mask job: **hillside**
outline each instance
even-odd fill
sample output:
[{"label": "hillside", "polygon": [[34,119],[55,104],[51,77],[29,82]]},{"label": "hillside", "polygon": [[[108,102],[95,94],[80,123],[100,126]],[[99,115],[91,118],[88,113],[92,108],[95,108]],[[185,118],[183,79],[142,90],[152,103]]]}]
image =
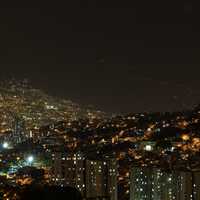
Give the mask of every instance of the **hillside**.
[{"label": "hillside", "polygon": [[12,130],[14,120],[19,120],[24,122],[27,129],[37,128],[46,124],[53,123],[57,121],[71,121],[76,120],[80,118],[100,118],[104,116],[104,113],[96,110],[87,108],[83,108],[70,100],[53,97],[43,92],[42,90],[33,88],[29,85],[27,81],[20,82],[13,80],[0,83],[0,133],[6,132]]}]

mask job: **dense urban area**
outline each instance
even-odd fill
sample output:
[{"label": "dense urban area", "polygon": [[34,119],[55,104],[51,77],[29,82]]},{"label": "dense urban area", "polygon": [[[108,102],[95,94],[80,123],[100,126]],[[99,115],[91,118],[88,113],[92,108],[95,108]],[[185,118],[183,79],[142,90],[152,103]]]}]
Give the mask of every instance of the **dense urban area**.
[{"label": "dense urban area", "polygon": [[77,189],[85,200],[94,199],[119,200],[200,200],[200,105],[193,109],[179,112],[132,113],[125,115],[109,115],[90,107],[82,107],[70,101],[52,97],[37,89],[30,87],[26,81],[18,82],[12,80],[0,84],[0,199],[4,200],[19,199],[20,191],[29,186],[57,186],[64,187],[69,186]]}]

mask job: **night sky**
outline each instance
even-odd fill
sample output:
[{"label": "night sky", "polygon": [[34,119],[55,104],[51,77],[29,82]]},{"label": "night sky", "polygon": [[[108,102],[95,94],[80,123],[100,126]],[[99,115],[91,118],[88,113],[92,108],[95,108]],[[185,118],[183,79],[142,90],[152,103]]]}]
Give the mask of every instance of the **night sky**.
[{"label": "night sky", "polygon": [[29,78],[35,87],[41,88],[53,95],[65,97],[83,105],[91,104],[100,109],[109,112],[169,111],[188,108],[200,102],[200,43],[199,26],[193,3],[189,1],[129,1],[114,1],[108,1],[104,4],[96,0],[86,0],[78,1],[74,0],[61,3],[56,1],[41,3],[34,2],[21,5],[18,0],[13,4],[0,6],[0,75],[1,79],[12,77],[20,78]]}]

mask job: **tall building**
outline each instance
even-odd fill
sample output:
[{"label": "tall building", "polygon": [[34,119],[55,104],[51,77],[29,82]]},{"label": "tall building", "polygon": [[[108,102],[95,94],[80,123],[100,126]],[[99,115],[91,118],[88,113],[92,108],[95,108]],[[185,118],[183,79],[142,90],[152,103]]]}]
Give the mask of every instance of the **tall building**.
[{"label": "tall building", "polygon": [[130,186],[130,200],[146,200],[150,199],[147,197],[150,196],[151,191],[151,187],[149,183],[150,170],[147,169],[133,168],[131,172],[130,181],[131,185]]},{"label": "tall building", "polygon": [[179,173],[179,186],[180,190],[179,192],[178,199],[182,200],[196,200],[200,199],[200,171],[183,171],[179,172],[176,173]]},{"label": "tall building", "polygon": [[118,175],[118,164],[116,160],[117,159],[109,159],[111,160],[107,160],[108,170],[108,191],[110,198],[110,200],[117,200],[118,198],[118,177],[117,179]]},{"label": "tall building", "polygon": [[88,160],[86,162],[86,197],[88,198],[92,198],[96,199],[99,198],[103,198],[111,200],[116,200],[117,198],[117,165],[116,160],[112,159],[108,160],[92,160],[94,161]]},{"label": "tall building", "polygon": [[85,160],[84,156],[80,153],[77,153],[67,154],[59,152],[60,153],[55,153],[52,155],[53,165],[52,173],[53,175],[53,182],[58,185],[69,186],[76,187],[84,196],[85,190],[85,168],[84,164]]},{"label": "tall building", "polygon": [[21,119],[17,117],[14,118],[13,127],[13,132],[11,138],[13,144],[15,145],[24,141],[25,141],[25,124],[24,120]]},{"label": "tall building", "polygon": [[135,167],[131,170],[130,183],[130,200],[200,200],[200,172],[197,171],[193,172],[185,170],[183,171],[168,171],[157,168],[143,168]]},{"label": "tall building", "polygon": [[113,200],[117,200],[117,178],[118,172],[117,167],[117,163],[115,159],[90,160],[84,158],[86,157],[81,153],[77,153],[67,154],[58,152],[52,155],[53,164],[52,175],[52,183],[59,185],[76,187],[82,194],[86,199],[100,199]]}]

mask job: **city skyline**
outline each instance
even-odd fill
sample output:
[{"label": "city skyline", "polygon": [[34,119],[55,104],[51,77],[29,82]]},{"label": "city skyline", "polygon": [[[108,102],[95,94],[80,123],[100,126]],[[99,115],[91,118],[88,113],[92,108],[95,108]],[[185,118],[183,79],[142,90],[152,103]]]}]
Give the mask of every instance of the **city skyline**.
[{"label": "city skyline", "polygon": [[74,0],[72,1],[49,1],[3,2],[0,7],[0,199],[5,200],[53,200],[58,199],[91,200],[200,200],[200,77],[200,51],[199,22],[195,3],[189,0],[177,1],[118,1]]}]

